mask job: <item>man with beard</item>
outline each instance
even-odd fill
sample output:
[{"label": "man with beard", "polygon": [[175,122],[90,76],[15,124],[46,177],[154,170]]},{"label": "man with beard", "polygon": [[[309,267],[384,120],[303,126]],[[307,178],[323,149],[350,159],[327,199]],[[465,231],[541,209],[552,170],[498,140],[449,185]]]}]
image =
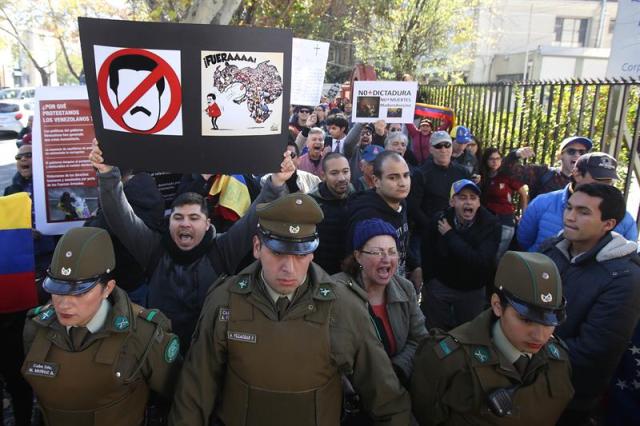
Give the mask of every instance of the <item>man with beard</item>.
[{"label": "man with beard", "polygon": [[566,342],[573,371],[572,380],[576,395],[558,424],[565,426],[578,426],[595,424],[592,419],[600,401],[627,346],[640,315],[640,259],[637,254],[637,244],[612,231],[623,218],[626,210],[623,195],[616,187],[601,183],[588,183],[577,186],[567,202],[563,218],[564,227],[562,234],[543,243],[540,251],[551,258],[557,266],[562,277],[563,292],[569,302],[567,306],[567,321],[556,330],[558,336]]},{"label": "man with beard", "polygon": [[589,138],[578,136],[573,136],[564,139],[560,144],[558,151],[558,158],[561,163],[561,167],[552,167],[542,164],[531,164],[523,165],[519,164],[518,159],[525,159],[532,158],[535,154],[530,147],[522,147],[511,152],[503,161],[502,167],[510,172],[511,174],[522,182],[529,186],[529,201],[531,202],[538,195],[561,189],[569,183],[572,172],[579,157],[585,154],[591,150],[593,146],[593,142]]},{"label": "man with beard", "polygon": [[316,226],[320,242],[314,256],[314,261],[330,274],[334,274],[340,272],[341,263],[345,256],[345,246],[344,242],[346,227],[346,223],[348,219],[347,210],[347,198],[355,192],[350,182],[350,168],[346,158],[341,153],[329,153],[324,158],[322,162],[324,174],[323,180],[315,191],[309,194],[320,205],[325,218]]},{"label": "man with beard", "polygon": [[[355,224],[365,219],[380,218],[389,223],[395,228],[398,238],[398,247],[399,257],[397,274],[402,277],[406,277],[410,272],[410,278],[417,289],[421,283],[421,272],[416,260],[408,257],[408,250],[409,232],[407,218],[406,198],[410,190],[411,180],[409,169],[404,159],[397,153],[393,151],[382,151],[374,160],[373,169],[375,189],[368,190],[355,194],[348,203],[349,219],[348,223],[347,242],[353,241],[353,231]],[[353,251],[348,242],[347,252]]]},{"label": "man with beard", "polygon": [[179,338],[184,353],[188,347],[203,303],[210,286],[221,276],[235,273],[238,266],[251,248],[251,236],[255,229],[257,221],[255,207],[257,203],[274,200],[286,192],[285,183],[295,170],[289,151],[285,152],[279,173],[273,174],[245,215],[234,224],[226,233],[218,235],[210,222],[206,202],[201,195],[189,192],[182,194],[175,199],[171,208],[168,231],[162,233],[151,230],[133,211],[123,192],[119,169],[105,164],[98,144],[95,140],[89,158],[98,173],[100,203],[106,220],[115,235],[145,269],[149,278],[147,307],[160,309],[172,322],[172,328]]},{"label": "man with beard", "polygon": [[450,194],[450,207],[440,213],[430,231],[429,244],[422,247],[422,265],[425,275],[422,307],[429,329],[436,327],[446,331],[473,319],[483,310],[485,303],[485,287],[493,282],[496,254],[501,236],[501,227],[496,217],[480,204],[480,188],[471,180],[463,179],[453,183]]}]

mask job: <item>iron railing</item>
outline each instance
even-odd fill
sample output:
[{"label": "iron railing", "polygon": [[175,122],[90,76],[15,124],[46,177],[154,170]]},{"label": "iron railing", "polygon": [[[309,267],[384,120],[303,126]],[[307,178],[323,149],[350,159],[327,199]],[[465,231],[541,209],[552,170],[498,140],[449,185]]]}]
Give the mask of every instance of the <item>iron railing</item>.
[{"label": "iron railing", "polygon": [[594,150],[607,152],[618,159],[619,186],[627,200],[634,174],[637,180],[640,175],[640,159],[638,153],[638,145],[640,137],[640,80],[628,79],[589,79],[585,80],[562,80],[450,85],[429,84],[420,86],[418,102],[451,107],[455,110],[457,124],[466,125],[480,140],[483,147],[495,145],[504,153],[511,149],[523,146],[531,146],[536,153],[535,162],[550,164],[555,162],[559,143],[566,137],[574,135],[587,136],[594,141]]}]

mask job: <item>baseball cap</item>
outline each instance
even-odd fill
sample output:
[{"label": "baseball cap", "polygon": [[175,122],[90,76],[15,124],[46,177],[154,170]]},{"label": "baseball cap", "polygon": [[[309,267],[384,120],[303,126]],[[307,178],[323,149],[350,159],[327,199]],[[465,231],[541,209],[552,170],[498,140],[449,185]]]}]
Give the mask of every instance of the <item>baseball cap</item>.
[{"label": "baseball cap", "polygon": [[50,266],[47,272],[47,276],[43,282],[43,289],[49,293],[60,295],[79,295],[91,290],[99,281],[102,276],[114,270],[115,266],[115,256],[112,242],[108,232],[103,229],[92,227],[80,227],[71,229],[64,234],[55,248]]},{"label": "baseball cap", "polygon": [[561,143],[559,147],[560,153],[571,144],[576,143],[580,143],[584,145],[587,149],[587,151],[591,150],[593,146],[592,140],[586,137],[578,136],[573,136],[564,139]]},{"label": "baseball cap", "polygon": [[295,193],[280,198],[269,203],[259,203],[256,210],[258,218],[258,231],[264,244],[273,251],[278,253],[302,255],[312,253],[318,247],[319,239],[316,230],[316,225],[322,221],[324,217],[322,210],[313,198],[305,194]]},{"label": "baseball cap", "polygon": [[507,251],[499,262],[495,277],[495,286],[510,305],[523,317],[534,322],[555,327],[566,319],[566,300],[563,296],[561,279],[560,274],[554,262],[544,254],[523,252]]},{"label": "baseball cap", "polygon": [[472,138],[471,133],[469,129],[465,127],[460,125],[452,129],[451,135],[457,143],[461,144],[465,144],[471,142]]},{"label": "baseball cap", "polygon": [[616,171],[617,165],[617,161],[611,156],[605,153],[599,152],[594,152],[592,153],[588,153],[583,155],[576,161],[575,168],[581,172],[588,171],[591,176],[595,179],[619,179]]},{"label": "baseball cap", "polygon": [[482,194],[479,186],[472,181],[468,179],[462,179],[453,183],[451,187],[450,194],[450,198],[459,193],[465,188],[469,188],[473,190],[478,195]]},{"label": "baseball cap", "polygon": [[441,131],[436,131],[431,134],[430,141],[431,145],[434,146],[438,145],[438,144],[446,142],[451,143],[452,141],[451,136],[445,131],[439,130]]},{"label": "baseball cap", "polygon": [[374,161],[378,154],[382,152],[383,150],[380,146],[372,144],[368,145],[367,145],[361,155],[361,158],[369,163],[371,163]]},{"label": "baseball cap", "polygon": [[432,126],[432,120],[431,120],[427,118],[420,119],[419,126],[422,126],[424,124],[428,124]]}]

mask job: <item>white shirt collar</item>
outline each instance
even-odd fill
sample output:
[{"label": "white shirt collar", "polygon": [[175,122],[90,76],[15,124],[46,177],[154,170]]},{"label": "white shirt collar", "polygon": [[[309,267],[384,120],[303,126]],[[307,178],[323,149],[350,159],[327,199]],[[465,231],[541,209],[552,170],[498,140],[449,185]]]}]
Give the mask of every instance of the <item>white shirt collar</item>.
[{"label": "white shirt collar", "polygon": [[[98,310],[92,319],[87,323],[86,327],[91,333],[95,333],[101,329],[104,325],[111,308],[111,304],[105,299],[103,299],[100,306]],[[67,333],[71,327],[67,326]]]},{"label": "white shirt collar", "polygon": [[505,335],[502,329],[500,324],[500,320],[498,320],[493,324],[492,334],[493,340],[495,345],[498,350],[509,362],[513,364],[519,357],[523,355],[531,357],[531,354],[522,352],[517,349],[508,339]]}]

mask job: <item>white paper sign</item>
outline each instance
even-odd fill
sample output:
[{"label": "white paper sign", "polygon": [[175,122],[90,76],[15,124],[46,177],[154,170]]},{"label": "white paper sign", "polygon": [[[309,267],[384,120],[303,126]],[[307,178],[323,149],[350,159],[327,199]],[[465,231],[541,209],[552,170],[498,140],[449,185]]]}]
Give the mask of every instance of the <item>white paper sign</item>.
[{"label": "white paper sign", "polygon": [[633,77],[638,78],[640,75],[640,1],[636,0],[618,0],[618,9],[611,49],[607,70],[607,77]]},{"label": "white paper sign", "polygon": [[93,125],[86,87],[68,87],[42,87],[36,89],[36,107],[34,113],[32,148],[33,154],[32,163],[34,191],[36,229],[44,234],[51,235],[61,234],[74,227],[82,226],[85,221],[94,215],[98,205],[98,194],[96,173],[88,159],[94,134]]},{"label": "white paper sign", "polygon": [[322,92],[329,48],[329,43],[312,40],[293,38],[292,47],[291,97],[290,101],[292,105],[297,105],[314,106],[319,104]]},{"label": "white paper sign", "polygon": [[408,123],[413,121],[415,110],[415,106],[418,86],[418,82],[373,81],[354,81],[354,88],[352,122],[371,122],[381,119],[388,123]]}]

